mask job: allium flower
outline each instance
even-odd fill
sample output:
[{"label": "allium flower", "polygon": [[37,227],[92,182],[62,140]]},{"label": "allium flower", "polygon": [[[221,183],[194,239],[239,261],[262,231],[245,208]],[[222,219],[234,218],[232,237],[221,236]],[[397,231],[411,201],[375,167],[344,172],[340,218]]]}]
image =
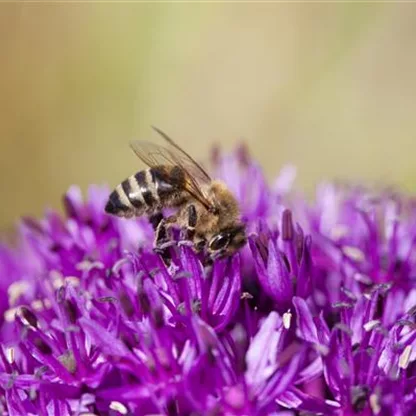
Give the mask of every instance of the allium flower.
[{"label": "allium flower", "polygon": [[232,258],[217,260],[212,264],[187,246],[172,246],[169,261],[152,250],[153,231],[146,219],[124,220],[104,215],[108,189],[92,186],[84,200],[79,189],[73,186],[64,197],[65,216],[49,211],[42,220],[23,218],[18,226],[18,243],[14,246],[0,246],[0,407],[2,415],[289,415],[302,414],[343,415],[416,415],[416,204],[411,198],[389,191],[375,192],[366,189],[328,184],[321,185],[313,204],[290,192],[296,170],[288,165],[270,187],[259,166],[242,147],[230,155],[215,154],[216,174],[224,179],[240,201],[243,218],[250,233],[249,243]]}]

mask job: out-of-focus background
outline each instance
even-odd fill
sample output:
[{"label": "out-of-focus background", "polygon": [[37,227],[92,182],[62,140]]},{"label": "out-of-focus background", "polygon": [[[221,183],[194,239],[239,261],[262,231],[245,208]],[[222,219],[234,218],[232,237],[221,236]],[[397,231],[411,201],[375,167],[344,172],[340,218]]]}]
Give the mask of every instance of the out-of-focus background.
[{"label": "out-of-focus background", "polygon": [[61,194],[72,184],[107,183],[113,186],[140,167],[127,142],[135,138],[159,140],[149,127],[152,123],[166,131],[198,159],[205,159],[213,142],[218,140],[229,150],[243,137],[270,178],[286,161],[298,165],[298,186],[310,192],[323,177],[393,183],[413,192],[416,178],[416,23],[416,4],[294,4],[182,3],[92,4],[10,3],[0,5],[0,186],[1,202],[0,227],[7,227],[20,215],[40,215],[46,206],[59,207]]}]

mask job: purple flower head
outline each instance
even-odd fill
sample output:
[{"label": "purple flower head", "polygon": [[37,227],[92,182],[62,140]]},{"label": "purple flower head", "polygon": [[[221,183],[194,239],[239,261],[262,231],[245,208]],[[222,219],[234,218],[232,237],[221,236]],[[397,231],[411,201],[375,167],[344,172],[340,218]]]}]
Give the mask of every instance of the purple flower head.
[{"label": "purple flower head", "polygon": [[173,245],[163,257],[153,251],[154,231],[145,218],[122,220],[103,213],[109,189],[91,186],[84,200],[79,188],[71,187],[64,197],[65,216],[49,211],[43,219],[23,218],[18,226],[18,243],[14,246],[0,246],[0,408],[3,415],[293,415],[297,414],[360,415],[416,415],[416,275],[415,271],[416,211],[414,201],[400,194],[385,191],[375,194],[366,189],[326,184],[319,187],[315,202],[311,203],[291,192],[295,169],[288,165],[269,187],[259,165],[253,162],[243,146],[230,155],[215,153],[215,170],[237,197],[249,235],[249,243],[233,257],[211,261],[187,245]]}]

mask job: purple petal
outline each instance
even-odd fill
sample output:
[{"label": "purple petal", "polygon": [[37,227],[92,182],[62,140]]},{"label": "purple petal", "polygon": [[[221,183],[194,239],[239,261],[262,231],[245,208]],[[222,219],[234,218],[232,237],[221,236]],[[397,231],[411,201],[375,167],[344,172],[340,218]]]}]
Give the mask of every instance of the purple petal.
[{"label": "purple petal", "polygon": [[319,343],[317,329],[314,323],[313,318],[309,309],[304,299],[295,296],[293,299],[293,303],[295,307],[296,311],[297,321],[297,327],[299,332],[299,336],[306,341],[313,343]]}]

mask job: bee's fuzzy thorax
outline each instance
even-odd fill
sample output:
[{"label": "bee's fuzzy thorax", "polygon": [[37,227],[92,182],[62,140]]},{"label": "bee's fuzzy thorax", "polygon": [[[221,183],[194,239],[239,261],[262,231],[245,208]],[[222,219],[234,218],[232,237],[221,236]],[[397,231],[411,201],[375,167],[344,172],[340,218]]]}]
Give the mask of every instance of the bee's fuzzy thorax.
[{"label": "bee's fuzzy thorax", "polygon": [[219,180],[214,180],[209,188],[209,198],[212,199],[213,205],[217,207],[218,211],[218,215],[221,217],[221,221],[224,225],[228,222],[233,222],[239,217],[240,211],[238,203],[235,197],[226,185],[225,183]]}]

